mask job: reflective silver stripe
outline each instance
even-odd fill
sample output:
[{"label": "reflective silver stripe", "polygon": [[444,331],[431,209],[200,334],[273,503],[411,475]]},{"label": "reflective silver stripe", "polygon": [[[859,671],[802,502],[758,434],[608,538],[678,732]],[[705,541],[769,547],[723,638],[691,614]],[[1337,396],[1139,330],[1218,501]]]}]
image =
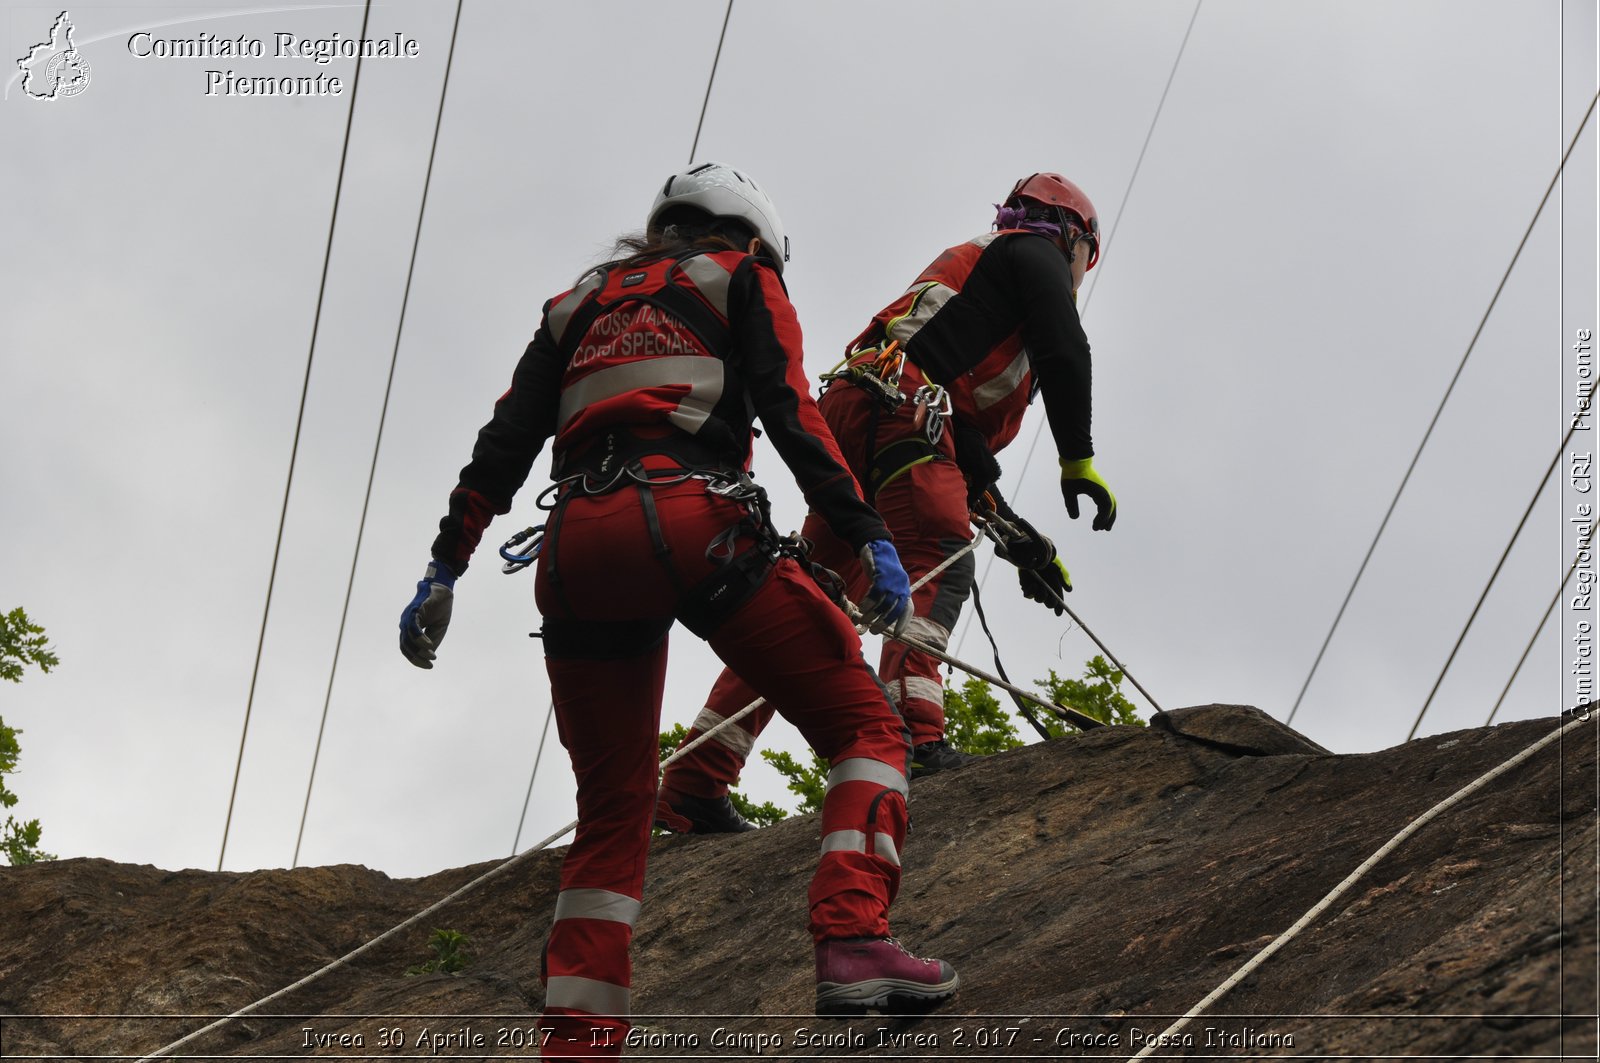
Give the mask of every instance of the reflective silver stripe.
[{"label": "reflective silver stripe", "polygon": [[[735,724],[724,728],[712,735],[711,740],[720,744],[739,754],[743,759],[748,759],[753,749],[756,736]],[[706,708],[701,711],[693,722],[692,728],[704,733],[708,732],[723,722],[725,718]]]},{"label": "reflective silver stripe", "polygon": [[906,314],[890,320],[884,333],[888,339],[898,340],[903,344],[907,342],[958,292],[954,289],[936,281],[930,281],[923,285]]},{"label": "reflective silver stripe", "polygon": [[699,291],[724,318],[728,318],[728,303],[731,273],[719,263],[703,255],[697,255],[681,262],[682,272],[689,277]]},{"label": "reflective silver stripe", "polygon": [[555,908],[554,919],[579,918],[598,919],[623,923],[632,928],[640,912],[641,902],[625,895],[602,889],[588,888],[573,888],[560,891]]},{"label": "reflective silver stripe", "polygon": [[883,832],[876,832],[874,843],[874,853],[897,867],[901,866],[901,861],[895,844],[891,836]]},{"label": "reflective silver stripe", "polygon": [[903,680],[905,687],[905,698],[910,699],[916,699],[931,702],[937,705],[943,705],[943,687],[939,681],[915,676],[905,676]]},{"label": "reflective silver stripe", "polygon": [[547,981],[545,1007],[560,1007],[598,1015],[625,1016],[630,1014],[630,992],[628,988],[597,980],[574,976],[552,976]]},{"label": "reflective silver stripe", "polygon": [[946,627],[925,616],[913,616],[904,633],[941,651],[946,649],[950,632]]},{"label": "reflective silver stripe", "polygon": [[1025,348],[1019,350],[1012,362],[999,374],[973,390],[973,397],[978,409],[985,409],[1003,401],[1017,390],[1030,369],[1030,364],[1027,352]]},{"label": "reflective silver stripe", "polygon": [[884,763],[866,758],[852,757],[841,761],[832,767],[825,787],[830,790],[837,785],[850,782],[869,782],[903,794],[908,792],[907,780],[901,771]]},{"label": "reflective silver stripe", "polygon": [[[857,830],[840,830],[831,832],[822,839],[821,853],[836,852],[858,852],[866,855],[865,833]],[[901,861],[892,837],[885,832],[876,832],[874,836],[874,847],[873,854],[882,858],[897,867],[901,866]]]},{"label": "reflective silver stripe", "polygon": [[585,377],[561,393],[558,415],[558,428],[564,428],[570,419],[587,407],[632,391],[655,386],[688,386],[690,390],[668,416],[670,422],[694,435],[708,418],[709,412],[722,397],[724,385],[724,366],[720,359],[707,356],[683,355],[649,358],[600,370]]},{"label": "reflective silver stripe", "polygon": [[595,272],[582,279],[578,285],[558,304],[549,311],[547,318],[550,331],[557,344],[561,343],[568,324],[574,312],[583,299],[601,287],[605,278],[603,273]]}]

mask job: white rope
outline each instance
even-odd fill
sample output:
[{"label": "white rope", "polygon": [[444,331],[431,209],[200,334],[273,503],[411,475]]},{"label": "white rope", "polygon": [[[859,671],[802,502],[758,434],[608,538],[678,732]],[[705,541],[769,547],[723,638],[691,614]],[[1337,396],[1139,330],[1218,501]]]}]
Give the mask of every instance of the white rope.
[{"label": "white rope", "polygon": [[[399,933],[414,926],[458,898],[510,870],[535,854],[542,851],[578,826],[574,820],[525,852],[515,855],[394,927],[303,978],[140,1059],[137,1063],[150,1063],[199,1038],[253,1012],[327,975]],[[661,762],[663,770],[721,731],[747,716],[765,702],[763,698],[758,698],[737,712],[720,722]],[[965,546],[921,578],[912,587],[913,593],[978,545],[982,538],[981,533]]]},{"label": "white rope", "polygon": [[1129,1063],[1149,1056],[1189,1023],[1227,993],[1325,911],[1374,866],[1422,827],[1492,781],[1514,768],[1571,730],[1591,720],[1593,716],[1585,715],[1550,733],[1498,766],[1468,784],[1415,819],[1366,860],[1293,925],[1243,965],[1237,971],[1130,1059]]}]

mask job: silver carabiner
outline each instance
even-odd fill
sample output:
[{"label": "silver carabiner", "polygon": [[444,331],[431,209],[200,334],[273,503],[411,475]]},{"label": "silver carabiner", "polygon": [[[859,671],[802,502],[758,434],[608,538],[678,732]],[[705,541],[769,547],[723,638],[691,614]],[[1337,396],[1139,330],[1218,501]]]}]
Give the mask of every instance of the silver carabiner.
[{"label": "silver carabiner", "polygon": [[926,384],[915,393],[915,402],[918,408],[916,418],[922,422],[923,429],[930,444],[937,445],[943,435],[946,421],[952,413],[952,404],[950,394],[942,385]]}]

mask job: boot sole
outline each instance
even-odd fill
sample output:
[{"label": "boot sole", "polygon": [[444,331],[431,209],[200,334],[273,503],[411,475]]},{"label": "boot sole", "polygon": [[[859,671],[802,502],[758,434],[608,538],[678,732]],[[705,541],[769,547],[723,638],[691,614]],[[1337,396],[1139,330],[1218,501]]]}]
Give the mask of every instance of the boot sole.
[{"label": "boot sole", "polygon": [[934,985],[891,978],[874,979],[848,984],[818,983],[815,1009],[817,1016],[827,1018],[847,1018],[864,1016],[871,1010],[889,1014],[919,1014],[929,1011],[954,996],[959,984],[959,977],[954,974],[948,981]]}]

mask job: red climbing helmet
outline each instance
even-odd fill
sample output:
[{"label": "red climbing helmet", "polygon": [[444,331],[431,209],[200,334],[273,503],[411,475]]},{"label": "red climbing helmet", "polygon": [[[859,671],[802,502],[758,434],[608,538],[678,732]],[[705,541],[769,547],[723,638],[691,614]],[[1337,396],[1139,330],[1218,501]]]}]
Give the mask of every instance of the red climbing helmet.
[{"label": "red climbing helmet", "polygon": [[1029,200],[1070,214],[1074,223],[1088,235],[1093,245],[1087,269],[1094,268],[1100,253],[1100,227],[1096,210],[1086,194],[1077,185],[1056,173],[1040,172],[1016,181],[1005,202],[1007,206],[1018,206],[1020,200]]}]

